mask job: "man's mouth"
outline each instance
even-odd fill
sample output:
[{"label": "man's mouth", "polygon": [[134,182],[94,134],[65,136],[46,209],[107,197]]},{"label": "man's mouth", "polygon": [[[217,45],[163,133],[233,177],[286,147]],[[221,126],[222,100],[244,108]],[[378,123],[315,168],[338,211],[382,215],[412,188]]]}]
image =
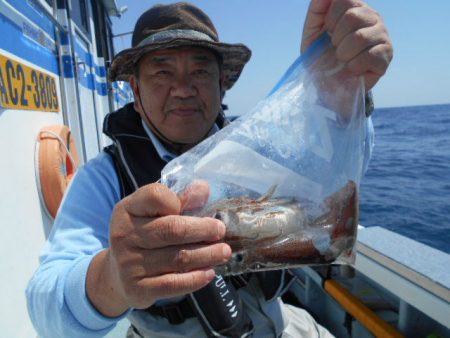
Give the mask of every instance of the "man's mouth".
[{"label": "man's mouth", "polygon": [[176,116],[184,117],[188,117],[195,114],[197,114],[201,111],[197,108],[191,107],[177,107],[169,110],[169,114],[178,115]]}]

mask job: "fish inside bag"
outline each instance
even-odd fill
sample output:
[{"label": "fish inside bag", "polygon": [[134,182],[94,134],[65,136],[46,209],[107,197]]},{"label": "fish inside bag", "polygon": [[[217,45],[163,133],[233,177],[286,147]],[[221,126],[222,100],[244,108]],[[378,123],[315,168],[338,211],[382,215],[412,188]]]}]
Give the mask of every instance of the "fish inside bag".
[{"label": "fish inside bag", "polygon": [[224,275],[255,271],[293,267],[309,264],[320,264],[352,262],[358,222],[358,189],[363,174],[366,133],[364,90],[363,78],[351,74],[336,60],[334,51],[328,36],[324,35],[304,54],[295,61],[269,95],[252,110],[166,165],[162,172],[161,182],[177,193],[189,188],[193,182],[200,181],[209,186],[209,198],[203,207],[187,212],[191,215],[217,218],[224,222],[226,229],[225,241],[231,246],[233,252],[231,261],[216,267],[216,272]]}]

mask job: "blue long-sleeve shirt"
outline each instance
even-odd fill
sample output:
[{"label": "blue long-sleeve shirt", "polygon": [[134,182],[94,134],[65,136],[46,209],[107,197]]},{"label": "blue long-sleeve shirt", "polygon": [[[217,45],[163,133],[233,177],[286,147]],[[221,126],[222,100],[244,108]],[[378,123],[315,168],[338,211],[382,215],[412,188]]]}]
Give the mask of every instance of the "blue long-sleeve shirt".
[{"label": "blue long-sleeve shirt", "polygon": [[111,157],[105,153],[101,154],[79,169],[74,177],[62,203],[50,234],[40,258],[41,266],[30,281],[26,292],[28,301],[28,308],[31,319],[39,334],[46,338],[57,337],[100,337],[106,334],[120,318],[108,318],[100,314],[90,303],[86,295],[85,285],[87,270],[92,259],[97,253],[108,246],[109,220],[114,206],[120,199],[120,192],[118,180]]}]

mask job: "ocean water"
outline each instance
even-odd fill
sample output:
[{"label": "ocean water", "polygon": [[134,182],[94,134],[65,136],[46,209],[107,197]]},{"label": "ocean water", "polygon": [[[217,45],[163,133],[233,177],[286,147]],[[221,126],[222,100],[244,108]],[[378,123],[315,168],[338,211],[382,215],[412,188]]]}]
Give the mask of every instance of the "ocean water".
[{"label": "ocean water", "polygon": [[376,109],[372,116],[376,135],[374,152],[367,172],[361,183],[360,224],[367,227],[380,226],[403,235],[450,254],[450,105],[420,106]]}]

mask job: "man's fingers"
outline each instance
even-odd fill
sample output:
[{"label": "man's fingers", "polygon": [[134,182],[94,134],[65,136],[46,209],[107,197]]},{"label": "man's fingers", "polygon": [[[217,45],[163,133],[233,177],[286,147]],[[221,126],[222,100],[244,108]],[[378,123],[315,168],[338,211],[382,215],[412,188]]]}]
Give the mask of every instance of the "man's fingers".
[{"label": "man's fingers", "polygon": [[326,14],[331,4],[332,0],[311,0],[303,29],[301,48],[301,53],[304,53],[309,46],[325,31],[325,20]]},{"label": "man's fingers", "polygon": [[149,281],[149,285],[163,298],[168,298],[176,296],[183,295],[193,292],[207,285],[215,277],[215,273],[211,268],[206,270],[201,270],[191,271],[187,273],[168,274],[160,277],[153,278]]},{"label": "man's fingers", "polygon": [[167,187],[161,184],[157,183],[146,185],[124,199],[124,206],[128,213],[137,217],[153,217],[171,215],[177,215],[182,211],[192,210],[204,206],[208,201],[210,189],[207,181],[197,180],[192,183],[186,190],[181,193],[179,197]]},{"label": "man's fingers", "polygon": [[373,10],[366,6],[359,7],[354,7],[349,9],[340,19],[336,25],[331,35],[331,39],[332,43],[335,47],[339,46],[342,40],[350,34],[355,32],[362,28],[369,27],[377,25],[377,23],[382,21],[381,17],[373,11]]},{"label": "man's fingers", "polygon": [[355,74],[364,76],[365,84],[365,90],[367,91],[371,89],[386,71],[393,56],[391,44],[385,43],[387,44],[381,44],[374,46],[360,54],[349,62],[346,66],[348,70]]},{"label": "man's fingers", "polygon": [[333,34],[336,27],[338,23],[341,19],[350,9],[358,7],[365,6],[361,1],[357,0],[334,0],[331,5],[326,15],[325,21],[325,25],[327,30],[330,34]]},{"label": "man's fingers", "polygon": [[363,52],[369,49],[374,46],[387,43],[387,36],[383,34],[383,28],[380,24],[379,26],[369,27],[360,29],[356,31],[350,33],[345,37],[343,39],[336,49],[336,58],[343,63],[347,63]]},{"label": "man's fingers", "polygon": [[152,184],[140,188],[132,194],[126,197],[123,201],[126,211],[130,214],[137,217],[153,217],[179,214],[181,209],[181,205],[177,195],[164,185],[157,183]]},{"label": "man's fingers", "polygon": [[370,90],[375,84],[381,76],[385,73],[392,58],[392,45],[382,19],[379,14],[360,0],[333,0],[325,19],[325,25],[331,36],[331,40],[336,50],[336,59],[345,64],[347,69],[354,75],[360,75],[364,76],[366,91]]},{"label": "man's fingers", "polygon": [[188,216],[166,216],[153,219],[147,223],[143,224],[136,229],[139,238],[138,243],[139,247],[146,249],[155,249],[168,246],[204,242],[211,243],[222,239],[225,234],[225,225],[220,221],[216,219],[207,217],[203,218]]},{"label": "man's fingers", "polygon": [[143,265],[145,268],[145,277],[148,277],[171,273],[179,273],[208,268],[227,262],[231,257],[231,250],[230,246],[224,243],[217,243],[208,245],[196,245],[174,246],[151,251],[151,254],[144,254],[150,251],[143,251],[144,255],[144,260]]},{"label": "man's fingers", "polygon": [[197,270],[184,273],[175,273],[163,275],[155,277],[151,277],[140,280],[138,285],[133,288],[133,295],[132,304],[134,308],[141,309],[146,308],[155,302],[160,299],[165,299],[188,294],[193,292],[205,286],[214,279],[215,273],[213,269],[207,269],[203,270]]},{"label": "man's fingers", "polygon": [[310,14],[326,14],[327,11],[332,2],[332,0],[312,0],[310,3],[308,11],[307,20],[309,15]]}]

